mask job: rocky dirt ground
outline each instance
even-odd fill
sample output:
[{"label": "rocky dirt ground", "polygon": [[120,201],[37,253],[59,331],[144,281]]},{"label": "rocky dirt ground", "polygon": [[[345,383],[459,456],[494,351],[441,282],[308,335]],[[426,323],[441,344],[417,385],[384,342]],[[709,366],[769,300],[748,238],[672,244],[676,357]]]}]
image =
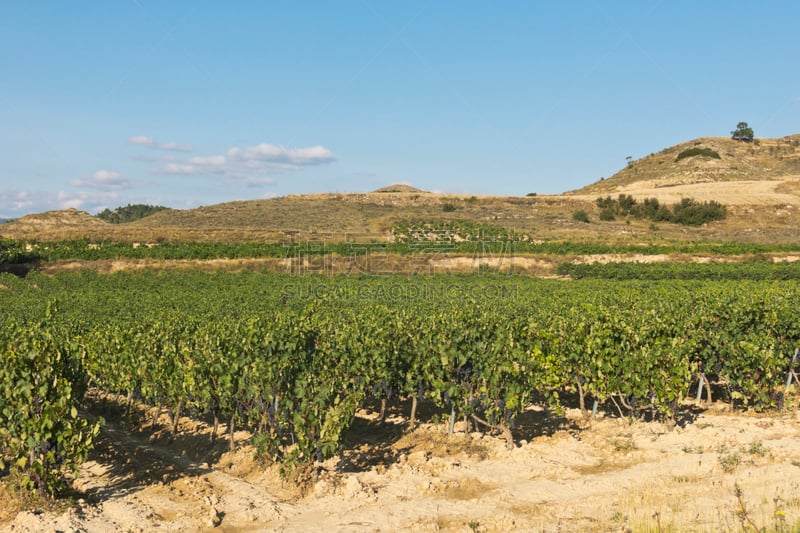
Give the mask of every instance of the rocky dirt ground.
[{"label": "rocky dirt ground", "polygon": [[462,423],[454,436],[446,436],[446,425],[425,424],[408,433],[399,411],[381,427],[372,412],[360,412],[343,453],[323,464],[305,492],[279,478],[278,468],[257,464],[243,432],[235,434],[239,444],[234,452],[228,452],[226,440],[211,448],[206,425],[184,418],[174,440],[165,430],[134,429],[123,423],[107,423],[100,444],[75,479],[75,503],[62,513],[27,510],[0,522],[1,532],[103,532],[198,531],[202,532],[319,531],[739,531],[765,527],[770,531],[797,531],[800,526],[800,414],[794,407],[778,414],[730,413],[723,403],[709,407],[687,404],[677,426],[603,416],[588,421],[575,409],[561,415],[534,407],[521,418],[516,448],[509,449],[501,438],[469,430]]}]

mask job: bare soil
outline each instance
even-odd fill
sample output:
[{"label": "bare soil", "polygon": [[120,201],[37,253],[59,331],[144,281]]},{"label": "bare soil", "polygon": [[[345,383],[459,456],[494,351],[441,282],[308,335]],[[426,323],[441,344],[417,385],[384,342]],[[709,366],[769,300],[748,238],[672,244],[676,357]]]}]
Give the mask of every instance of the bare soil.
[{"label": "bare soil", "polygon": [[[776,206],[797,204],[799,198],[797,192],[800,185],[800,176],[785,176],[771,180],[742,180],[722,182],[710,182],[665,184],[663,180],[641,181],[617,187],[614,192],[620,194],[628,194],[638,199],[657,198],[659,202],[671,205],[679,202],[684,198],[692,198],[698,201],[716,201],[727,206]],[[598,194],[574,194],[572,198],[590,201],[597,198]]]},{"label": "bare soil", "polygon": [[740,531],[763,527],[770,531],[797,531],[800,524],[800,416],[795,405],[780,414],[730,413],[724,403],[708,407],[687,403],[677,425],[621,419],[603,413],[591,420],[572,409],[562,415],[533,407],[520,420],[515,448],[509,450],[502,438],[477,432],[460,423],[454,436],[446,436],[446,424],[425,424],[409,433],[398,409],[380,426],[375,412],[360,412],[342,453],[320,466],[305,492],[279,478],[278,467],[256,463],[245,433],[237,432],[238,449],[228,453],[226,440],[210,447],[208,426],[185,418],[175,439],[163,430],[133,429],[120,422],[107,424],[99,446],[73,482],[79,496],[66,512],[25,511],[0,523],[0,532],[80,531],[85,532],[212,531],[230,532],[291,531]]}]

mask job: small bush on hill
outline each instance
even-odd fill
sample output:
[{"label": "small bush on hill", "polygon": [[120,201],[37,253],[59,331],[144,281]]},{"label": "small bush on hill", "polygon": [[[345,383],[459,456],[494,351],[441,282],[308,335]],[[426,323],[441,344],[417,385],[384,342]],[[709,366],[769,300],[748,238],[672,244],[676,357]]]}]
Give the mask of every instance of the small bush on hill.
[{"label": "small bush on hill", "polygon": [[710,148],[695,147],[681,151],[676,158],[676,162],[686,158],[699,156],[718,159],[722,159],[718,152]]},{"label": "small bush on hill", "polygon": [[572,218],[573,220],[585,223],[589,223],[590,221],[587,213],[583,210],[578,210],[573,213]]}]

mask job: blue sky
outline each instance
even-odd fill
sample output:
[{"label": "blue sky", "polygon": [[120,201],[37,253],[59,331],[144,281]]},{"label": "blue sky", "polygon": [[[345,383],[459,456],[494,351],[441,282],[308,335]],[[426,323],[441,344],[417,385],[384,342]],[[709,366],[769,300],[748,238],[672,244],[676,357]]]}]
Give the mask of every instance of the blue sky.
[{"label": "blue sky", "polygon": [[232,2],[131,0],[70,2],[63,0],[44,2],[3,0],[0,13],[0,218],[71,207],[93,212],[130,203],[158,204],[178,208],[299,193],[368,191],[392,183],[409,183],[427,190],[471,194],[559,193],[587,185],[624,167],[627,155],[635,158],[702,136],[728,136],[739,121],[747,121],[760,138],[800,133],[800,67],[797,36],[800,2],[704,1],[445,2],[405,1]]}]

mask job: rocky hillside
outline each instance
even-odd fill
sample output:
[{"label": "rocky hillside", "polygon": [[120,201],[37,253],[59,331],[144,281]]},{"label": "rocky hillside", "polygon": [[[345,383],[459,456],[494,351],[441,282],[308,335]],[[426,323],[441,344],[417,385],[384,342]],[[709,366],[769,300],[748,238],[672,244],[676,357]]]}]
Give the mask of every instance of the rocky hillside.
[{"label": "rocky hillside", "polygon": [[[752,142],[735,141],[729,138],[709,137],[682,143],[634,161],[613,176],[566,194],[573,195],[600,195],[692,185],[725,182],[751,182],[755,181],[796,182],[800,177],[800,134],[774,139],[756,139]],[[782,192],[797,192],[796,185],[789,183]]]}]

